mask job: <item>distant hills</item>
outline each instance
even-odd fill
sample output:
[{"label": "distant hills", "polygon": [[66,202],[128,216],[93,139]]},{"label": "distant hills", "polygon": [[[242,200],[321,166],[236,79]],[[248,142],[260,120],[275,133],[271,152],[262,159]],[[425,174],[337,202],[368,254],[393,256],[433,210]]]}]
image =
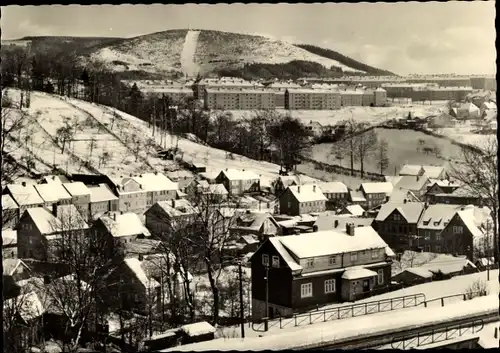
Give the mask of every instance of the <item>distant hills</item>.
[{"label": "distant hills", "polygon": [[[179,29],[159,32],[131,38],[81,37],[38,37],[34,36],[21,38],[18,42],[31,42],[31,49],[37,51],[49,50],[80,56],[83,60],[96,59],[104,62],[111,70],[121,72],[140,72],[158,76],[194,76],[198,74],[205,76],[230,75],[251,79],[276,77],[281,78],[315,77],[315,76],[334,77],[350,74],[383,75],[394,75],[393,73],[362,63],[330,49],[326,49],[311,45],[295,44],[260,36],[209,30],[195,30]],[[16,40],[8,43],[15,44]]]}]

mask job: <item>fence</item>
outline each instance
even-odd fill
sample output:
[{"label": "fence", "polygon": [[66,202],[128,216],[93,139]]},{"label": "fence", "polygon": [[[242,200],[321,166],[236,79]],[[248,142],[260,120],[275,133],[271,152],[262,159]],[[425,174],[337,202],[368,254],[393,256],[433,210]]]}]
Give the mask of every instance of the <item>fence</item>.
[{"label": "fence", "polygon": [[[361,178],[361,171],[357,169],[354,169],[351,174],[351,169],[339,165],[322,162],[317,161],[307,157],[302,157],[303,161],[314,165],[315,169],[322,170],[332,173],[346,175],[352,175]],[[378,181],[385,181],[385,177],[382,174],[365,171],[363,173],[363,177],[371,180]]]},{"label": "fence", "polygon": [[477,319],[464,323],[454,324],[447,326],[443,329],[438,330],[434,329],[414,335],[405,335],[398,337],[396,337],[392,340],[391,345],[392,349],[400,349],[404,350],[445,341],[457,338],[467,333],[471,333],[473,334],[481,331],[484,327],[484,323],[482,319]]},{"label": "fence", "polygon": [[271,320],[264,318],[264,322],[258,323],[252,323],[252,330],[260,332],[265,332],[272,327],[278,327],[281,329],[294,326],[296,327],[307,324],[312,324],[316,322],[322,322],[338,320],[366,315],[418,306],[426,302],[426,296],[422,293],[417,294],[380,300],[363,303],[355,304],[317,311],[313,311],[301,314],[296,314],[290,317],[281,317]]},{"label": "fence", "polygon": [[424,301],[423,306],[428,307],[430,303],[437,302],[441,303],[441,307],[444,307],[446,302],[450,302],[449,298],[450,299],[462,299],[464,301],[473,299],[474,297],[487,295],[487,291],[473,291],[475,292],[463,293],[457,294],[440,297]]}]

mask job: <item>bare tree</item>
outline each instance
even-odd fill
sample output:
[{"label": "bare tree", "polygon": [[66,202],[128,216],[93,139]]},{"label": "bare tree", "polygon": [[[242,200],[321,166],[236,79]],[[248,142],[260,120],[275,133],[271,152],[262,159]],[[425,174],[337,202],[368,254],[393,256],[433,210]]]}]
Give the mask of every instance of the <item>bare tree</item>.
[{"label": "bare tree", "polygon": [[[455,179],[476,194],[490,209],[493,222],[493,243],[498,245],[498,213],[499,209],[498,200],[498,163],[497,159],[498,143],[496,136],[492,135],[484,143],[480,148],[473,148],[466,146],[461,146],[461,163],[455,163],[450,165],[450,176]],[[494,252],[495,263],[499,262],[499,248],[495,245]]]},{"label": "bare tree", "polygon": [[377,164],[380,169],[380,174],[384,174],[382,173],[387,169],[389,165],[388,148],[388,144],[387,140],[383,139],[378,142],[379,143],[377,147]]},{"label": "bare tree", "polygon": [[13,143],[14,139],[21,140],[23,132],[29,127],[29,118],[27,114],[20,109],[16,109],[12,101],[9,96],[7,89],[2,89],[1,129],[1,141],[0,141],[2,165],[1,174],[1,181],[2,187],[8,183],[13,182],[15,179],[18,171],[17,164],[11,155],[11,154],[15,148]]},{"label": "bare tree", "polygon": [[377,147],[377,136],[373,128],[357,135],[354,140],[355,146],[354,157],[360,162],[360,166],[361,178],[364,174],[364,164],[366,159],[373,154]]},{"label": "bare tree", "polygon": [[[37,289],[45,295],[45,306],[65,318],[64,335],[66,341],[64,351],[75,351],[78,347],[83,331],[92,324],[96,326],[94,332],[98,332],[97,327],[99,320],[104,314],[103,296],[107,294],[107,279],[109,275],[116,266],[122,253],[118,245],[114,243],[112,239],[90,232],[88,225],[73,205],[55,206],[57,214],[50,223],[52,230],[52,235],[48,235],[44,249],[46,258],[50,262],[59,264],[60,269],[64,270],[65,276],[60,277],[60,273],[52,273],[50,283],[45,283]],[[96,321],[91,321],[92,317]]]},{"label": "bare tree", "polygon": [[352,116],[350,119],[345,122],[345,134],[343,139],[336,143],[332,147],[332,153],[336,159],[342,160],[344,155],[349,155],[350,163],[351,175],[354,175],[354,166],[355,158],[356,142],[355,138],[359,128],[359,125]]},{"label": "bare tree", "polygon": [[112,158],[112,153],[108,152],[109,151],[105,151],[99,156],[99,160],[98,167],[99,168],[102,166],[106,166],[106,165]]},{"label": "bare tree", "polygon": [[92,158],[93,151],[96,147],[97,143],[95,138],[93,135],[89,142],[87,148],[88,146],[89,152],[89,160],[93,159]]}]

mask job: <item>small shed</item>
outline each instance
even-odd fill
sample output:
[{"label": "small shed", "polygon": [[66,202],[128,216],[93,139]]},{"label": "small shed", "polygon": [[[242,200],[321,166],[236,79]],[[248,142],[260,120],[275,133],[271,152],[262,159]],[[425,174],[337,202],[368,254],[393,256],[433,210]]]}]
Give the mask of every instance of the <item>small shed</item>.
[{"label": "small shed", "polygon": [[213,340],[215,336],[216,329],[206,321],[202,321],[200,322],[186,325],[182,326],[181,330],[182,344],[187,344]]},{"label": "small shed", "polygon": [[206,171],[206,167],[205,165],[200,163],[199,163],[194,162],[190,163],[189,169],[193,172],[198,173],[205,173]]}]

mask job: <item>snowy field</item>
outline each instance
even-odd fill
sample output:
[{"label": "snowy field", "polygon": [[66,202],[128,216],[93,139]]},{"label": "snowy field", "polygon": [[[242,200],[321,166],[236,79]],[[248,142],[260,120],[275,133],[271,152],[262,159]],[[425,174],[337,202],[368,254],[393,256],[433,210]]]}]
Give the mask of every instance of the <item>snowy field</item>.
[{"label": "snowy field", "polygon": [[[330,125],[334,125],[344,120],[350,119],[351,117],[358,121],[376,125],[384,122],[388,120],[400,117],[406,117],[410,111],[413,117],[424,117],[432,115],[436,115],[445,109],[445,104],[437,104],[430,106],[419,106],[419,105],[384,107],[347,107],[336,110],[295,110],[277,109],[277,111],[283,114],[289,114],[293,117],[300,119],[303,123],[307,124],[313,121],[317,122],[324,126]],[[251,118],[255,113],[254,111],[235,110],[230,111],[235,119]]]},{"label": "snowy field", "polygon": [[451,139],[455,141],[473,146],[479,147],[483,147],[490,137],[497,135],[493,134],[486,134],[488,135],[475,134],[470,131],[476,128],[475,127],[465,126],[464,127],[446,128],[432,129],[428,129],[435,133]]},{"label": "snowy field", "polygon": [[201,343],[175,347],[162,351],[192,351],[215,350],[270,350],[307,348],[321,343],[334,342],[365,334],[377,334],[392,333],[396,330],[417,328],[425,324],[438,323],[450,320],[456,320],[486,313],[498,311],[498,295],[490,295],[485,297],[476,298],[466,302],[453,303],[441,308],[428,308],[420,307],[408,309],[403,316],[399,311],[389,312],[337,321],[319,323],[307,326],[294,327],[276,334],[260,337],[252,337],[228,339],[223,338]]}]

